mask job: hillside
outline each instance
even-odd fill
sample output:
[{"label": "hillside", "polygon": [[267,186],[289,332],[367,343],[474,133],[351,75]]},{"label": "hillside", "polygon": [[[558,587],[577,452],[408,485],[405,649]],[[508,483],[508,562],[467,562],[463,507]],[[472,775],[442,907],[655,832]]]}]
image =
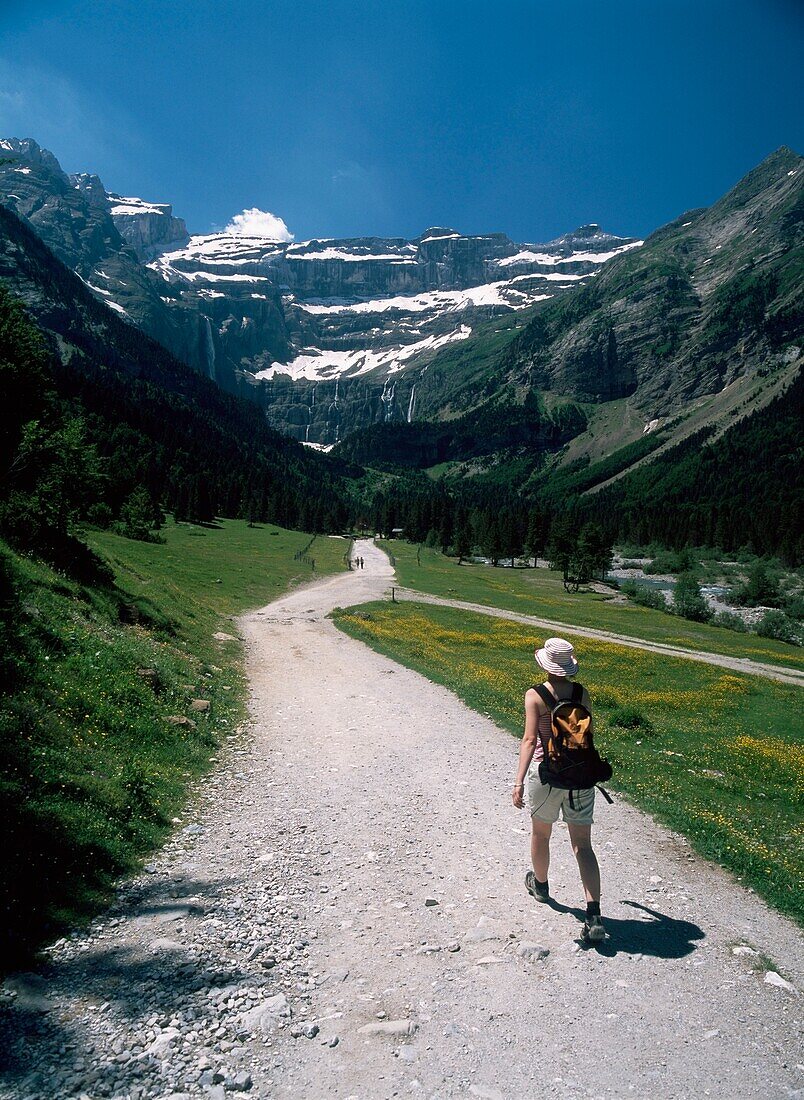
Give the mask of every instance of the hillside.
[{"label": "hillside", "polygon": [[[71,417],[83,417],[89,435],[105,465],[101,499],[116,516],[123,500],[137,487],[145,485],[154,500],[173,511],[207,520],[217,513],[233,516],[250,514],[294,526],[337,528],[345,522],[348,486],[336,464],[268,428],[255,405],[226,394],[102,304],[20,219],[0,206],[0,280],[28,309],[46,337],[45,385],[32,408],[17,407],[17,391],[7,394],[9,406],[23,421],[41,412],[47,390],[52,389]],[[17,387],[28,369],[23,360],[10,384]],[[9,299],[3,309],[14,311]]]},{"label": "hillside", "polygon": [[798,353],[794,342],[802,336],[804,293],[804,158],[780,148],[709,209],[690,212],[648,237],[643,248],[608,265],[594,284],[547,306],[520,334],[500,364],[508,383],[549,390],[581,400],[603,401],[626,396],[649,420],[666,417],[691,400],[718,392],[752,371],[782,366]]}]

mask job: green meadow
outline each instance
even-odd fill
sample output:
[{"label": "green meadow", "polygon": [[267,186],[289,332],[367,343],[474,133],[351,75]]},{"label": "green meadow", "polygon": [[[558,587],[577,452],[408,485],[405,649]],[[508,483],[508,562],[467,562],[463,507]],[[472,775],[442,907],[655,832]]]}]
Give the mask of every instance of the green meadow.
[{"label": "green meadow", "polygon": [[[596,717],[599,747],[615,768],[611,787],[686,837],[701,855],[717,861],[784,913],[804,924],[804,852],[801,807],[804,790],[804,737],[798,688],[701,664],[577,636],[568,631],[582,663],[582,680],[590,690]],[[381,603],[335,612],[334,620],[343,631],[452,690],[472,708],[487,715],[516,736],[522,736],[523,692],[534,682],[534,632],[523,625],[448,608],[407,603]]]},{"label": "green meadow", "polygon": [[543,618],[576,627],[604,630],[630,637],[797,668],[804,669],[804,650],[785,643],[748,634],[738,634],[723,628],[694,622],[661,612],[627,603],[613,603],[610,598],[590,590],[572,594],[565,592],[560,574],[546,569],[504,568],[465,562],[461,564],[435,550],[394,540],[378,544],[395,558],[397,578],[402,586],[438,596],[472,602]]},{"label": "green meadow", "polygon": [[[85,585],[0,545],[1,666],[5,690],[0,698],[0,813],[4,822],[4,849],[0,864],[0,943],[6,966],[20,963],[42,942],[91,914],[107,899],[115,876],[132,869],[163,839],[187,798],[188,786],[209,769],[217,751],[244,717],[245,691],[240,642],[215,640],[214,633],[237,634],[231,616],[270,601],[290,586],[342,569],[347,540],[311,536],[270,526],[248,527],[245,522],[223,521],[214,526],[168,525],[163,545],[137,542],[104,532],[86,532],[87,541],[113,569],[113,578]],[[305,550],[316,566],[294,560],[294,553]],[[193,700],[205,700],[208,710],[193,709]]]}]

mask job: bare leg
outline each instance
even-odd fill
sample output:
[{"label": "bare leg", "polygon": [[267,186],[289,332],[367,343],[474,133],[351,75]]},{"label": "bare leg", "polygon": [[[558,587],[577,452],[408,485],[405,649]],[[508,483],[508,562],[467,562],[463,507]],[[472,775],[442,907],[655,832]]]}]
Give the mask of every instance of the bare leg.
[{"label": "bare leg", "polygon": [[532,864],[536,878],[540,882],[547,882],[550,859],[550,841],[552,829],[552,824],[542,822],[532,817],[531,850],[531,856]]},{"label": "bare leg", "polygon": [[599,902],[601,893],[599,865],[591,843],[591,825],[568,823],[569,834],[573,849],[578,865],[587,902]]}]

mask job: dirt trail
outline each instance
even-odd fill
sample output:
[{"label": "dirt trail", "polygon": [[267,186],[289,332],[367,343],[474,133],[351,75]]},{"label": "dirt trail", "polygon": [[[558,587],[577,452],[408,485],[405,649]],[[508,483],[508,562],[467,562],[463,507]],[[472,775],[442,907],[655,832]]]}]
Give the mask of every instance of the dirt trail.
[{"label": "dirt trail", "polygon": [[[323,616],[333,606],[376,595],[389,581],[389,567],[375,546],[357,544],[367,569],[282,600],[246,620],[255,717],[267,757],[286,779],[287,815],[305,829],[302,844],[314,887],[307,899],[311,973],[319,976],[311,1013],[321,1019],[321,1037],[293,1045],[280,1096],[386,1097],[419,1093],[428,1097],[795,1096],[798,997],[764,983],[751,955],[734,955],[733,946],[743,943],[773,958],[799,986],[804,975],[799,931],[717,869],[692,856],[686,844],[622,802],[600,808],[596,834],[604,875],[604,912],[612,937],[600,952],[578,949],[580,887],[564,829],[557,827],[551,881],[556,907],[538,907],[522,890],[527,861],[527,817],[511,809],[509,792],[519,743],[444,690],[340,634]],[[380,1017],[416,1028],[411,1037],[366,1034],[359,1030]],[[528,944],[550,951],[541,960]],[[337,1033],[336,1048],[321,1044]]]},{"label": "dirt trail", "polygon": [[753,674],[804,687],[804,671],[757,661],[750,658],[740,658],[714,653],[689,649],[664,643],[639,639],[602,630],[558,622],[480,604],[431,595],[404,588],[395,588],[395,598],[424,603],[428,603],[480,613],[533,626],[538,630],[549,630],[558,633],[567,632],[578,636],[594,638],[626,646],[714,665],[746,673]]},{"label": "dirt trail", "polygon": [[[540,907],[524,892],[528,820],[509,803],[519,742],[447,692],[342,634],[325,618],[330,609],[380,597],[393,578],[382,552],[368,542],[356,545],[367,566],[296,592],[242,619],[252,693],[250,735],[227,750],[170,842],[140,877],[122,888],[118,904],[89,929],[54,947],[42,975],[13,978],[2,990],[0,1096],[21,1100],[98,1097],[224,1100],[238,1094],[287,1100],[384,1100],[391,1097],[494,1098],[786,1098],[801,1096],[800,1031],[804,954],[799,931],[721,871],[691,855],[688,845],[621,801],[599,809],[595,832],[604,880],[603,912],[612,937],[599,951],[579,948],[581,890],[564,828],[557,827],[550,881],[557,903]],[[792,987],[765,984],[768,955]]]}]

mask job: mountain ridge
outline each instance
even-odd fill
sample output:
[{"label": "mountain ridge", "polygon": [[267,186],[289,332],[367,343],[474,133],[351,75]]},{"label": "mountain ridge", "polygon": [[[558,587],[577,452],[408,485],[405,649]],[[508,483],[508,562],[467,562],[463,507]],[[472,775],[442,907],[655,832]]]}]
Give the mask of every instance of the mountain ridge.
[{"label": "mountain ridge", "polygon": [[271,424],[306,442],[330,444],[361,424],[413,418],[416,403],[413,385],[402,381],[414,367],[423,368],[441,346],[465,339],[478,324],[502,314],[522,311],[595,275],[606,259],[640,242],[604,232],[592,222],[544,244],[518,244],[502,233],[463,235],[448,227],[432,226],[414,239],[375,237],[282,241],[233,231],[192,236],[169,205],[106,192],[99,178],[89,172],[67,177],[54,157],[30,139],[5,139],[0,148],[17,159],[0,167],[0,199],[29,221],[62,260],[78,272],[97,296],[171,350],[176,356],[230,391],[259,402]]}]

